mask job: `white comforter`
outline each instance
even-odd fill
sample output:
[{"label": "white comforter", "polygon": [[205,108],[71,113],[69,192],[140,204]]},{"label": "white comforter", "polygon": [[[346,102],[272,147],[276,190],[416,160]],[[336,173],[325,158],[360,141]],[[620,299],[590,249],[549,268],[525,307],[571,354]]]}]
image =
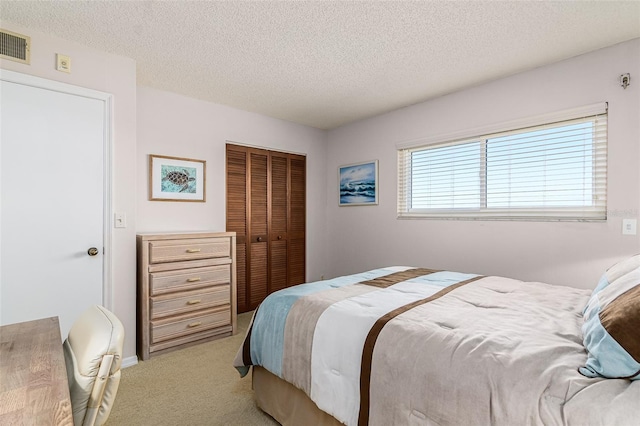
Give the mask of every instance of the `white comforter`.
[{"label": "white comforter", "polygon": [[[243,360],[241,347],[235,366],[259,364],[306,392],[319,407],[345,424],[398,425],[520,425],[529,424],[562,425],[640,425],[640,381],[583,377],[577,370],[587,361],[581,334],[582,310],[590,294],[587,290],[518,281],[500,277],[477,277],[449,272],[436,272],[378,288],[366,279],[409,269],[395,266],[354,280],[338,280],[334,285],[325,281],[317,290],[312,284],[276,293],[258,309]],[[387,320],[381,326],[381,317],[413,302],[422,303]],[[370,350],[370,366],[365,360],[372,327],[380,330]]]}]

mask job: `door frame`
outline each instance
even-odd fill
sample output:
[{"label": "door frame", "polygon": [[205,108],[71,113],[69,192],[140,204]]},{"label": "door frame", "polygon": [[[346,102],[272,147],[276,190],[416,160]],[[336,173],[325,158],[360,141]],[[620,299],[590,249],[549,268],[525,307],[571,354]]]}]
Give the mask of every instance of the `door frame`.
[{"label": "door frame", "polygon": [[65,94],[80,96],[104,102],[104,113],[103,122],[104,126],[103,143],[103,248],[102,303],[105,308],[113,311],[112,264],[112,236],[111,219],[114,215],[112,208],[112,147],[113,123],[112,119],[113,113],[113,95],[95,90],[8,70],[0,69],[0,80],[8,82],[41,89],[49,90]]}]

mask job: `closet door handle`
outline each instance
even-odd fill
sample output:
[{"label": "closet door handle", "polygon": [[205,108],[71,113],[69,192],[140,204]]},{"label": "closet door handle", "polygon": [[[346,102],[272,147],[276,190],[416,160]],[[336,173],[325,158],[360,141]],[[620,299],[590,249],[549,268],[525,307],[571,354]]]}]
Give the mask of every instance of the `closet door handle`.
[{"label": "closet door handle", "polygon": [[257,237],[257,242],[262,242],[262,237]]},{"label": "closet door handle", "polygon": [[280,235],[278,235],[277,239],[280,240],[282,239],[282,236]]}]

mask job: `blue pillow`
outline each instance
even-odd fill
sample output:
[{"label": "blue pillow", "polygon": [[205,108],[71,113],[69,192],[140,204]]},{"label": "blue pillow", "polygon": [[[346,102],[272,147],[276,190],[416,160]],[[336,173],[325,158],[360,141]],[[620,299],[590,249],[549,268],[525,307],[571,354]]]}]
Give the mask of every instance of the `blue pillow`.
[{"label": "blue pillow", "polygon": [[582,329],[584,346],[588,352],[588,359],[585,366],[578,369],[582,374],[588,377],[622,378],[634,380],[640,379],[640,255],[636,255],[609,268],[601,278],[583,312],[584,322]]}]

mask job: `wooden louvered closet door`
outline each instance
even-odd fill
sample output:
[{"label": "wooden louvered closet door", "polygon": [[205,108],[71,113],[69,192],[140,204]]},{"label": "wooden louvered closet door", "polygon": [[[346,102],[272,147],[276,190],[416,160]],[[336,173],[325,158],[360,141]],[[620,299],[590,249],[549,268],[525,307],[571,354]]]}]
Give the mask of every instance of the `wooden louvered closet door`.
[{"label": "wooden louvered closet door", "polygon": [[227,145],[226,162],[226,229],[236,231],[236,258],[237,292],[238,312],[244,312],[248,310],[247,301],[247,276],[246,272],[247,258],[247,169],[248,160],[246,151],[241,151],[230,149]]},{"label": "wooden louvered closet door", "polygon": [[287,287],[287,259],[288,243],[287,239],[288,213],[288,156],[285,154],[272,153],[270,162],[271,168],[271,214],[270,245],[269,249],[270,259],[270,291],[275,291]]},{"label": "wooden louvered closet door", "polygon": [[250,192],[250,197],[247,201],[249,205],[248,228],[250,238],[248,242],[249,246],[248,271],[248,310],[255,309],[268,294],[268,195],[268,153],[255,150],[249,150]]},{"label": "wooden louvered closet door", "polygon": [[288,240],[289,244],[288,256],[289,286],[303,283],[306,281],[305,258],[306,253],[305,249],[306,205],[306,158],[302,156],[296,156],[290,155],[290,194],[289,213],[290,217],[289,224]]},{"label": "wooden louvered closet door", "polygon": [[305,282],[306,160],[304,156],[227,144],[227,230],[237,232],[237,277],[238,313],[255,309],[268,294],[277,290]]}]

